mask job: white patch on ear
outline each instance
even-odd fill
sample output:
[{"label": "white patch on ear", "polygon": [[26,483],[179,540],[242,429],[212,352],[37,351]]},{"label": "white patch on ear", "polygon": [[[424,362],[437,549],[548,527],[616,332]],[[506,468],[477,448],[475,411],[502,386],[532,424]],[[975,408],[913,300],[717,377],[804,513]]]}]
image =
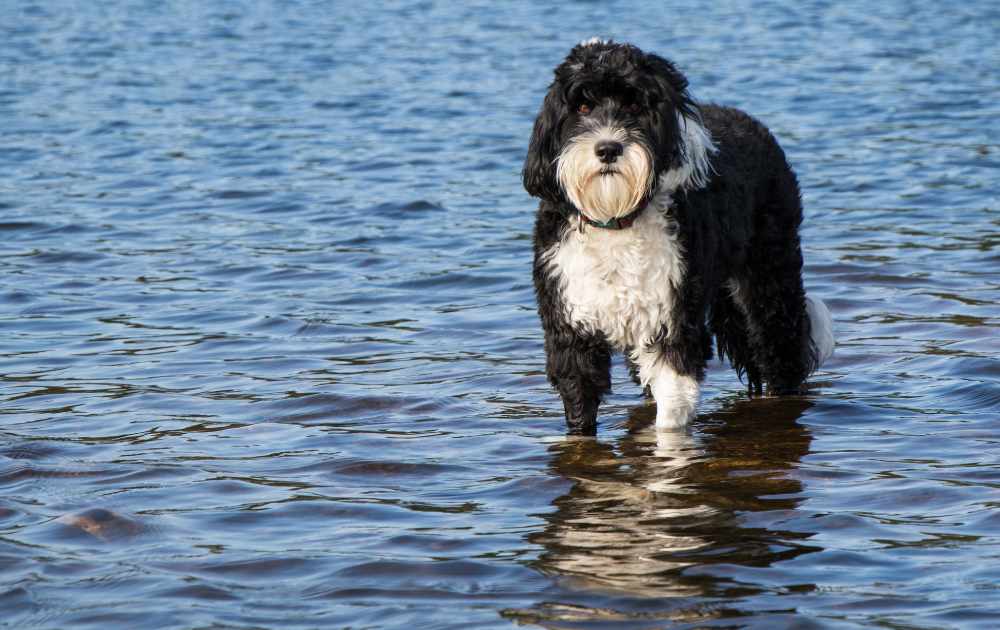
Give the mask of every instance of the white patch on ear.
[{"label": "white patch on ear", "polygon": [[682,166],[661,173],[659,179],[660,190],[673,191],[679,188],[692,189],[698,189],[703,187],[708,183],[712,170],[709,156],[718,150],[712,139],[710,134],[698,118],[685,116],[678,113],[678,124],[681,136],[681,154]]},{"label": "white patch on ear", "polygon": [[607,44],[611,41],[595,36],[588,39],[584,40],[579,43],[579,46],[587,46]]},{"label": "white patch on ear", "polygon": [[833,324],[831,314],[823,301],[806,295],[806,308],[810,321],[811,335],[811,342],[816,352],[817,362],[815,368],[816,370],[834,353],[835,341],[832,328]]}]

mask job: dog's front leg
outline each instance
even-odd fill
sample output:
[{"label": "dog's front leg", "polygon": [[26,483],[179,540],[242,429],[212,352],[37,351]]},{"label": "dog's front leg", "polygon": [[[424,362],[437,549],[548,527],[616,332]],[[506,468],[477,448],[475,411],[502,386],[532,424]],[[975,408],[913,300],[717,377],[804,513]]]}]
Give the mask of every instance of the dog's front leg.
[{"label": "dog's front leg", "polygon": [[568,432],[592,436],[596,431],[597,410],[604,394],[610,391],[610,375],[611,353],[607,342],[601,337],[585,337],[564,329],[546,333],[547,374],[563,400]]},{"label": "dog's front leg", "polygon": [[640,380],[644,386],[648,386],[657,406],[655,425],[658,430],[672,430],[686,427],[695,415],[700,396],[700,385],[696,374],[683,374],[670,358],[670,354],[663,352],[661,348],[654,346],[634,354],[632,359],[639,367]]},{"label": "dog's front leg", "polygon": [[656,426],[657,430],[666,430],[682,428],[688,425],[695,415],[700,396],[700,384],[694,376],[681,374],[664,360],[657,368],[651,383],[651,390],[657,405]]}]

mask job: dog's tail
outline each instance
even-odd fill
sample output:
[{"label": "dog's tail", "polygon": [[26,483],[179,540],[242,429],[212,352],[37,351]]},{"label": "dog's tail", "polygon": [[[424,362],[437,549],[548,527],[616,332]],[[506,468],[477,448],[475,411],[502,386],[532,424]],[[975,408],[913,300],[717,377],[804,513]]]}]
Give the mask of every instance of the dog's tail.
[{"label": "dog's tail", "polygon": [[834,353],[835,343],[832,317],[829,310],[823,301],[806,295],[806,309],[810,320],[811,342],[815,358],[814,370],[819,368]]}]

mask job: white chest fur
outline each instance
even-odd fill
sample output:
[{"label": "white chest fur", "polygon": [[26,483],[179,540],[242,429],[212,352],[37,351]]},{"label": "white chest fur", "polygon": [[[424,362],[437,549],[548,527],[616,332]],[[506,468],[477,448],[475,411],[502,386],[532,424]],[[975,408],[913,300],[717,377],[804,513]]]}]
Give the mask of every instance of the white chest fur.
[{"label": "white chest fur", "polygon": [[549,272],[560,284],[565,318],[581,331],[603,332],[612,345],[621,350],[629,348],[639,351],[665,326],[669,327],[675,292],[683,277],[684,269],[680,243],[661,207],[670,199],[655,199],[631,227],[623,230],[611,230],[585,226],[583,232],[579,230],[579,216],[570,218],[570,227],[559,242],[550,248],[545,254]]}]

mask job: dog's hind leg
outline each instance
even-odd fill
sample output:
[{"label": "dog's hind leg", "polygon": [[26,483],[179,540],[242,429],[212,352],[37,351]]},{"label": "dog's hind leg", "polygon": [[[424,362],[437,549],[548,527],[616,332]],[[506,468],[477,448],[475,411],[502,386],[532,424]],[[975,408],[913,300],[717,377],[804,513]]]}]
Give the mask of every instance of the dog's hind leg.
[{"label": "dog's hind leg", "polygon": [[740,300],[740,287],[737,281],[729,280],[718,295],[712,308],[710,319],[710,328],[716,339],[716,346],[720,360],[728,359],[742,380],[746,382],[749,396],[762,395],[762,383],[760,371],[751,350],[747,325],[747,313]]},{"label": "dog's hind leg", "polygon": [[816,368],[819,358],[810,336],[811,327],[802,280],[802,258],[798,229],[801,218],[801,204],[794,174],[786,167],[772,180],[768,203],[758,210],[744,272],[731,285],[733,299],[746,315],[748,345],[752,361],[771,394],[799,393],[807,376]]}]

